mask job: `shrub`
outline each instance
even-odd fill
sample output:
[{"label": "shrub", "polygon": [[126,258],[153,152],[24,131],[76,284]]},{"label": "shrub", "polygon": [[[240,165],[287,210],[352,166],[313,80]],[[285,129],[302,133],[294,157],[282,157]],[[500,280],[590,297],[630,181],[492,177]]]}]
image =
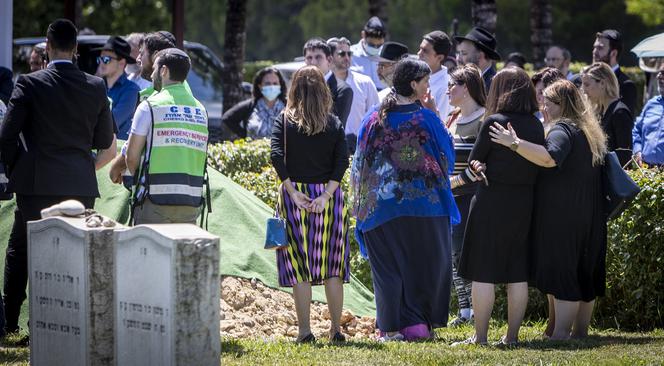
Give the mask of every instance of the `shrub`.
[{"label": "shrub", "polygon": [[645,330],[664,327],[664,243],[664,171],[655,169],[641,171],[633,171],[629,173],[642,189],[634,201],[620,217],[610,222],[608,229],[607,264],[607,292],[605,297],[597,300],[596,321],[603,326],[631,330]]},{"label": "shrub", "polygon": [[[664,171],[653,169],[629,172],[641,187],[642,191],[620,217],[610,222],[608,226],[607,267],[607,295],[597,301],[594,321],[598,326],[620,328],[628,330],[645,330],[664,327],[664,315],[661,310],[664,306]],[[214,145],[209,148],[210,164],[253,193],[271,207],[275,206],[279,181],[269,159],[269,139],[255,141],[241,140]],[[354,233],[355,219],[351,217],[351,226],[349,236],[351,244],[351,266],[353,274],[369,289],[373,289],[369,262],[361,258]],[[526,315],[528,319],[537,320],[547,317],[547,301],[545,295],[532,287],[529,291],[529,301]],[[507,304],[504,286],[497,286],[496,299],[493,313],[494,317],[506,319],[507,315]],[[349,192],[349,170],[340,184],[345,193]],[[456,312],[457,304],[455,291],[452,290],[451,310]]]}]

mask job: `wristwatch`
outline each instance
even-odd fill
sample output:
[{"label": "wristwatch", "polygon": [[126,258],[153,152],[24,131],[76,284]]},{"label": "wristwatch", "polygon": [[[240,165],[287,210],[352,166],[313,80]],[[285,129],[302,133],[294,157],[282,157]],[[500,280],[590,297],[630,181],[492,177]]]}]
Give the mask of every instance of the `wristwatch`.
[{"label": "wristwatch", "polygon": [[520,142],[520,140],[519,139],[515,139],[509,146],[511,150],[516,152],[519,146]]}]

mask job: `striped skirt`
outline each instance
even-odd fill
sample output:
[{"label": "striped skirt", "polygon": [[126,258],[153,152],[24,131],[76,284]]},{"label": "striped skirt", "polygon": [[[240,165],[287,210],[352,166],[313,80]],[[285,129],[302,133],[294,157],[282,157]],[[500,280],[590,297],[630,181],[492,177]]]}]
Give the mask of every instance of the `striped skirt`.
[{"label": "striped skirt", "polygon": [[[348,236],[349,228],[349,218],[347,210],[344,204],[344,196],[340,187],[336,190],[321,214],[298,209],[282,184],[277,206],[280,216],[286,218],[289,247],[276,251],[280,287],[292,287],[295,283],[309,282],[313,285],[321,285],[326,278],[338,277],[348,284],[350,277],[349,257],[350,251]],[[313,199],[321,195],[325,188],[325,184],[316,184],[298,183],[292,182],[293,187]]]}]

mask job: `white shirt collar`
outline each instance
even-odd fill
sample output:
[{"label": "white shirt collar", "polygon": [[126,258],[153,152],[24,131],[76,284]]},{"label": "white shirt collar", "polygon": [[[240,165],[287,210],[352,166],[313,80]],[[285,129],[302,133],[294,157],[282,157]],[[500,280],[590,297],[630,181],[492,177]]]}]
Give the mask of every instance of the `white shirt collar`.
[{"label": "white shirt collar", "polygon": [[333,74],[334,73],[330,70],[328,70],[328,73],[324,76],[326,81],[330,80],[329,79]]},{"label": "white shirt collar", "polygon": [[619,63],[618,65],[617,63],[616,65],[612,67],[612,68],[614,72],[615,73],[620,67]]},{"label": "white shirt collar", "polygon": [[74,63],[70,60],[60,59],[56,59],[58,60],[53,60],[48,63],[47,66],[47,67],[51,67],[53,65],[60,63],[67,63],[72,64]]}]

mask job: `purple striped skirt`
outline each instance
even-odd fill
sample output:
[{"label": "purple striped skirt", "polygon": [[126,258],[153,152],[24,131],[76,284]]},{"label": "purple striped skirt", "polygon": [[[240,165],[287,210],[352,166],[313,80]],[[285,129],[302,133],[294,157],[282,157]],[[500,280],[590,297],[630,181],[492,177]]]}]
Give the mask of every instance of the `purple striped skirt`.
[{"label": "purple striped skirt", "polygon": [[[344,204],[344,196],[340,187],[336,190],[322,213],[314,213],[299,209],[291,199],[282,183],[277,206],[280,216],[286,218],[289,247],[276,251],[280,287],[292,287],[295,283],[309,282],[313,285],[321,285],[326,278],[338,277],[348,284],[350,277],[350,249],[348,237],[349,227],[349,218],[347,210]],[[312,184],[292,182],[293,187],[313,199],[323,194],[326,184]]]}]

